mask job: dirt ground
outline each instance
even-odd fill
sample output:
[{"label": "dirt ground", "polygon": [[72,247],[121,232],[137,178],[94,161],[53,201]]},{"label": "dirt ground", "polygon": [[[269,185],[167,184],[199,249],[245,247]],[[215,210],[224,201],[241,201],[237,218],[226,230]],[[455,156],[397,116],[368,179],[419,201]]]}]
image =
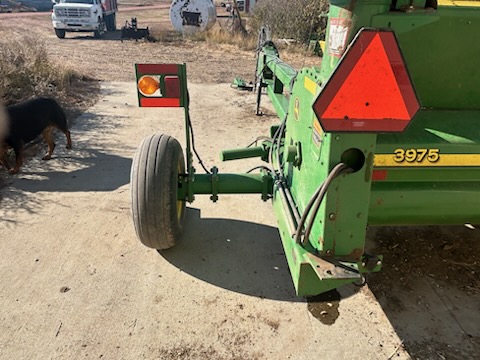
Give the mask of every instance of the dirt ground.
[{"label": "dirt ground", "polygon": [[[254,53],[226,45],[214,46],[189,40],[172,42],[119,41],[119,32],[97,41],[89,34],[67,34],[67,40],[56,39],[47,14],[0,14],[0,35],[5,38],[29,35],[45,43],[51,58],[99,81],[97,86],[78,89],[78,98],[87,109],[78,117],[72,118],[73,151],[65,150],[60,136],[54,160],[44,163],[32,149],[32,157],[17,176],[0,173],[4,185],[0,192],[0,310],[0,359],[30,358],[175,359],[366,359],[472,359],[480,357],[480,231],[473,226],[396,228],[369,228],[368,248],[385,256],[383,271],[370,276],[364,288],[348,287],[308,301],[295,296],[271,207],[257,196],[222,196],[216,205],[200,195],[188,210],[186,232],[182,243],[161,255],[142,246],[135,236],[130,214],[129,173],[133,154],[142,138],[153,133],[167,133],[184,142],[182,113],[174,109],[165,110],[138,108],[135,91],[134,62],[187,62],[196,144],[205,164],[219,166],[221,172],[240,172],[258,164],[254,160],[220,164],[218,156],[220,149],[242,147],[278,121],[269,108],[261,118],[253,116],[255,99],[251,93],[235,91],[229,84],[236,75],[253,81]],[[165,6],[132,8],[124,3],[119,11],[118,24],[137,16],[140,26],[169,31],[168,16]],[[319,60],[299,53],[281,56],[297,68]],[[85,98],[91,92],[92,105]],[[159,6],[170,1],[158,1]]]}]

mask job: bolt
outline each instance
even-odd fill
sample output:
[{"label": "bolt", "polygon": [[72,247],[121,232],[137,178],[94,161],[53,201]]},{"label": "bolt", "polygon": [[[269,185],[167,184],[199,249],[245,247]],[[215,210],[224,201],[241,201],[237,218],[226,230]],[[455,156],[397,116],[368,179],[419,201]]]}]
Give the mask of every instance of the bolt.
[{"label": "bolt", "polygon": [[377,267],[378,266],[382,265],[382,261],[380,260],[379,259],[376,263]]},{"label": "bolt", "polygon": [[340,139],[340,136],[336,136],[335,139],[337,141],[341,140]]},{"label": "bolt", "polygon": [[358,213],[357,216],[360,220],[362,217],[362,213]]},{"label": "bolt", "polygon": [[331,220],[335,220],[335,215],[336,214],[332,213],[330,214],[329,215],[329,219]]},{"label": "bolt", "polygon": [[333,252],[329,249],[330,250],[326,250],[326,254],[329,255]]}]

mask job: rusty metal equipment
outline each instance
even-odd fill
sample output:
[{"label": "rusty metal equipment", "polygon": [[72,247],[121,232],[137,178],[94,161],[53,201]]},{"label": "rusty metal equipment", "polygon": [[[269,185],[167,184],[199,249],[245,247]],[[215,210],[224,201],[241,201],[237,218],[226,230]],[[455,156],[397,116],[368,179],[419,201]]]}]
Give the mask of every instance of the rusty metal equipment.
[{"label": "rusty metal equipment", "polygon": [[138,40],[144,38],[148,38],[150,34],[148,26],[147,28],[138,28],[138,25],[137,18],[131,18],[130,22],[126,21],[125,26],[122,27],[121,32],[121,42],[125,39],[133,39]]},{"label": "rusty metal equipment", "polygon": [[413,0],[331,0],[324,53],[321,66],[297,70],[282,61],[267,28],[260,33],[256,73],[257,113],[260,113],[262,94],[267,93],[281,121],[258,146],[222,151],[223,161],[255,157],[267,162],[256,174],[220,174],[216,167],[204,174],[195,173],[192,154],[194,150],[188,106],[185,65],[136,65],[140,106],[182,106],[185,110],[186,145],[185,159],[178,141],[166,135],[155,135],[144,139],[135,156],[132,167],[132,210],[137,235],[144,245],[158,249],[173,247],[181,233],[186,202],[193,202],[195,194],[209,194],[214,202],[223,193],[259,193],[263,200],[271,200],[278,222],[279,231],[296,292],[303,296],[315,295],[349,283],[362,282],[366,273],[380,270],[383,256],[365,253],[366,226],[385,225],[430,225],[480,223],[480,132],[477,127],[480,116],[480,71],[476,59],[480,58],[480,45],[467,39],[480,31],[480,4],[476,2]]}]

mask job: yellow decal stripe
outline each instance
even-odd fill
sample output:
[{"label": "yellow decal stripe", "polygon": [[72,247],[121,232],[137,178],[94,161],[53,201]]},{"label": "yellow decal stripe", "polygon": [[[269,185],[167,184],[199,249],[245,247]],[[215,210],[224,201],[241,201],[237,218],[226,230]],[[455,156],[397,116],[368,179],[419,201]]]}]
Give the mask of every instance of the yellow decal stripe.
[{"label": "yellow decal stripe", "polygon": [[426,159],[420,162],[408,162],[406,161],[398,162],[394,160],[395,156],[394,154],[375,154],[374,161],[374,166],[377,167],[442,167],[471,167],[480,166],[480,154],[440,154],[438,160],[434,162],[431,162]]},{"label": "yellow decal stripe", "polygon": [[439,6],[445,6],[456,7],[454,6],[461,7],[480,7],[480,3],[478,1],[472,0],[439,0],[438,3]]},{"label": "yellow decal stripe", "polygon": [[320,124],[316,118],[317,117],[314,117],[313,122],[313,126],[316,131],[321,135],[323,135],[323,130]]},{"label": "yellow decal stripe", "polygon": [[314,95],[316,95],[317,91],[317,85],[314,81],[307,77],[305,77],[304,80],[304,86],[308,91]]}]

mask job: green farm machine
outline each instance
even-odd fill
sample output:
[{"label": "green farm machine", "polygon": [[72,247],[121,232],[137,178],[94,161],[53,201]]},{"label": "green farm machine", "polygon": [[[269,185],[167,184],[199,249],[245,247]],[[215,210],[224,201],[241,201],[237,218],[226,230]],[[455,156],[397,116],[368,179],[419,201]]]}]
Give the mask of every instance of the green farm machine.
[{"label": "green farm machine", "polygon": [[193,166],[193,148],[185,65],[167,64],[136,64],[140,106],[179,106],[185,109],[186,152],[170,135],[156,135],[145,138],[136,153],[131,174],[133,220],[138,237],[145,246],[161,250],[172,247],[181,234],[186,203],[194,201],[194,195],[207,194],[216,202],[219,194],[259,193],[262,199],[272,201],[285,254],[297,294],[301,296],[315,295],[351,283],[362,283],[366,273],[380,271],[383,257],[364,252],[367,226],[473,224],[480,223],[480,47],[474,37],[480,34],[480,2],[471,1],[429,0],[330,0],[324,55],[320,66],[296,70],[281,60],[267,29],[262,29],[257,57],[256,79],[257,113],[263,94],[267,94],[280,120],[258,146],[221,152],[223,161],[256,157],[264,161],[258,173],[222,174],[215,168],[198,175]]}]

